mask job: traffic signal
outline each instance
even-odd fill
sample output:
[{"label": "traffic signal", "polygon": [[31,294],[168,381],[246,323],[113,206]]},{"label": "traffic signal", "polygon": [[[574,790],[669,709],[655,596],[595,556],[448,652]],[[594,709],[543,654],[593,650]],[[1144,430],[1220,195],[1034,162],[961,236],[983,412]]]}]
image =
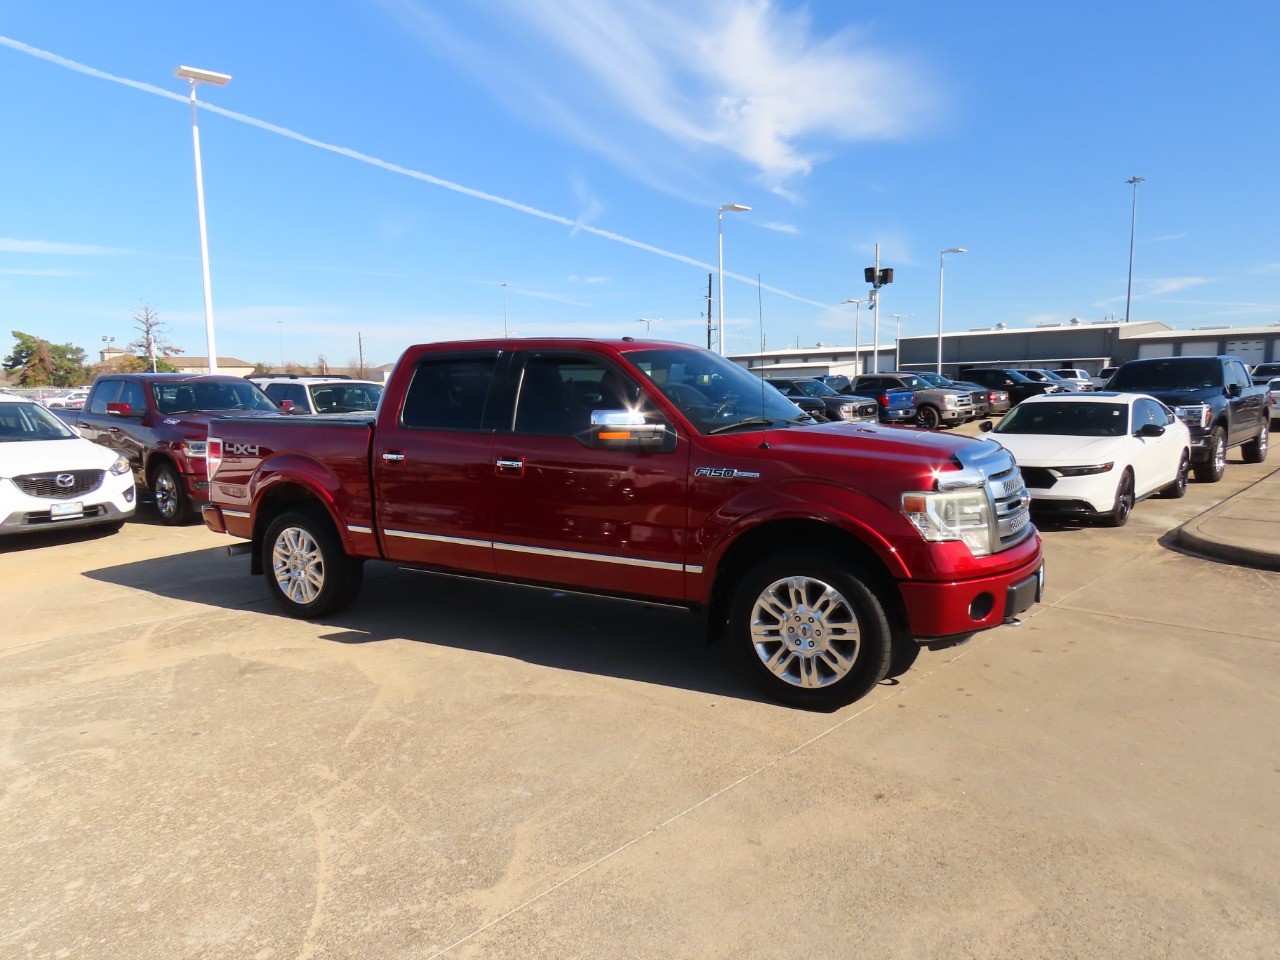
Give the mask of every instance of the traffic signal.
[{"label": "traffic signal", "polygon": [[875,267],[865,267],[864,272],[865,282],[877,287],[891,283],[893,280],[893,268],[880,268],[877,278],[877,271]]}]

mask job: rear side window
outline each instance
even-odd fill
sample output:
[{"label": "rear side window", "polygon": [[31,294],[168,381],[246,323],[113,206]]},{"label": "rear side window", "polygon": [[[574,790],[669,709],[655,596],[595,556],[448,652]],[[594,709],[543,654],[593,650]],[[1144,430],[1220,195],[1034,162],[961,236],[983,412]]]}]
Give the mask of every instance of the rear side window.
[{"label": "rear side window", "polygon": [[410,428],[430,429],[479,430],[483,429],[485,408],[498,360],[497,356],[445,356],[424,357],[417,365],[408,389],[401,414],[401,425]]}]

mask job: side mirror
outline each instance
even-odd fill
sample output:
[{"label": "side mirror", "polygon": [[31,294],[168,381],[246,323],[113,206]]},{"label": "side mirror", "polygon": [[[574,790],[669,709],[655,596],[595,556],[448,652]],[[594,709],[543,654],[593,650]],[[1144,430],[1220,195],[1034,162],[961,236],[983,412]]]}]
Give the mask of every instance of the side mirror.
[{"label": "side mirror", "polygon": [[979,428],[982,432],[989,432],[994,429],[994,425],[990,420],[985,420],[980,423]]},{"label": "side mirror", "polygon": [[1242,387],[1237,383],[1228,384],[1227,391],[1228,395],[1233,398],[1239,398],[1242,394]]},{"label": "side mirror", "polygon": [[109,402],[106,409],[109,416],[126,417],[130,417],[134,415],[130,404],[123,402]]},{"label": "side mirror", "polygon": [[624,410],[594,410],[591,414],[591,422],[586,439],[586,445],[593,448],[639,451],[664,451],[673,446],[674,435],[665,422],[646,422],[643,412]]},{"label": "side mirror", "polygon": [[293,413],[295,406],[294,402],[288,399],[280,401],[279,406],[285,414],[289,414]]},{"label": "side mirror", "polygon": [[1137,432],[1136,436],[1143,438],[1157,438],[1163,436],[1166,431],[1165,427],[1152,423],[1145,423]]}]

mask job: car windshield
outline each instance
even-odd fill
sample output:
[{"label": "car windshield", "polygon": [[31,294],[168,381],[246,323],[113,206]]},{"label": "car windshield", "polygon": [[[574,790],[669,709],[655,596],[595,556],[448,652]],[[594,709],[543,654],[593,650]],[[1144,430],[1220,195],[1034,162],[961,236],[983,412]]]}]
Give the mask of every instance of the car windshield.
[{"label": "car windshield", "polygon": [[948,378],[940,374],[927,372],[917,375],[921,378],[934,387],[954,387],[958,384]]},{"label": "car windshield", "polygon": [[22,402],[12,403],[0,403],[0,442],[74,439],[78,435],[56,417],[39,404],[32,402]]},{"label": "car windshield", "polygon": [[702,433],[724,432],[739,427],[773,425],[811,421],[772,385],[731,361],[709,351],[690,349],[653,349],[626,353],[626,359],[650,379],[660,392]]},{"label": "car windshield", "polygon": [[180,380],[176,381],[160,381],[152,383],[152,390],[157,409],[163,415],[187,412],[229,410],[250,410],[275,411],[280,409],[254,385],[246,381],[198,380]]},{"label": "car windshield", "polygon": [[898,379],[902,382],[904,388],[914,390],[926,390],[930,388],[930,384],[918,376],[911,374],[898,375]]},{"label": "car windshield", "polygon": [[839,396],[838,392],[827,384],[820,381],[814,380],[802,379],[794,382],[797,389],[806,395],[812,397],[818,397]]},{"label": "car windshield", "polygon": [[1125,364],[1117,371],[1108,385],[1110,389],[1121,391],[1149,391],[1188,390],[1223,387],[1222,363],[1214,358],[1171,358],[1162,360],[1144,361]]},{"label": "car windshield", "polygon": [[1023,375],[1032,380],[1042,382],[1056,383],[1064,380],[1064,378],[1050,371],[1037,369],[1028,369],[1021,371]]},{"label": "car windshield", "polygon": [[1042,435],[1096,437],[1123,437],[1128,431],[1128,404],[1072,401],[1021,403],[1004,417],[994,429],[996,433],[1015,435]]},{"label": "car windshield", "polygon": [[1267,363],[1258,365],[1253,372],[1253,376],[1260,377],[1272,377],[1280,375],[1280,363]]},{"label": "car windshield", "polygon": [[383,387],[379,385],[355,383],[349,384],[326,384],[313,384],[309,388],[316,411],[323,413],[337,413],[375,410],[382,395]]}]

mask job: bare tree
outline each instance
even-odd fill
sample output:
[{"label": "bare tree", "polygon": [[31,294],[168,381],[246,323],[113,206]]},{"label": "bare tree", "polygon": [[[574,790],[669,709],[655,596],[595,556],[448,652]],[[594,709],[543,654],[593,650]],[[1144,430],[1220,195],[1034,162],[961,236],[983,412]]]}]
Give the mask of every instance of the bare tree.
[{"label": "bare tree", "polygon": [[362,360],[352,359],[348,361],[348,367],[349,375],[355,379],[371,379],[372,369]]},{"label": "bare tree", "polygon": [[153,372],[159,370],[172,372],[175,368],[167,359],[182,354],[183,350],[171,344],[168,339],[167,329],[149,303],[145,302],[131,315],[142,336],[129,344],[128,348],[144,359]]}]

